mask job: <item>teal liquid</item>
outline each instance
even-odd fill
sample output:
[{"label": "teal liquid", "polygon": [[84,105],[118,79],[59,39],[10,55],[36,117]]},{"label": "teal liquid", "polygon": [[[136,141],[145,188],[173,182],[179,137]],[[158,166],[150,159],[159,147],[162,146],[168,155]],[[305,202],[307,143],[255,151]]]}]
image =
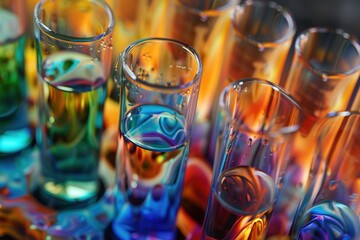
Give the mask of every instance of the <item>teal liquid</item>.
[{"label": "teal liquid", "polygon": [[27,90],[24,67],[24,54],[26,39],[25,35],[21,35],[19,32],[19,21],[16,15],[6,10],[0,8],[0,80],[0,157],[5,157],[11,154],[19,152],[31,144],[32,140],[32,135],[29,126],[27,113],[28,109],[27,104]]},{"label": "teal liquid", "polygon": [[[99,191],[98,167],[100,155],[100,146],[103,121],[103,109],[106,96],[106,81],[101,64],[88,56],[79,53],[67,52],[61,52],[52,55],[44,61],[40,78],[39,129],[37,139],[41,154],[41,191],[43,196],[48,199],[54,199],[53,207],[61,207],[84,201],[93,200]],[[55,199],[61,200],[59,205]]]},{"label": "teal liquid", "polygon": [[176,217],[180,204],[184,173],[187,158],[188,148],[184,117],[174,110],[161,105],[142,105],[133,109],[125,115],[121,122],[117,161],[118,169],[118,175],[117,216],[112,226],[114,233],[118,239],[145,239],[145,235],[154,239],[174,239]]}]

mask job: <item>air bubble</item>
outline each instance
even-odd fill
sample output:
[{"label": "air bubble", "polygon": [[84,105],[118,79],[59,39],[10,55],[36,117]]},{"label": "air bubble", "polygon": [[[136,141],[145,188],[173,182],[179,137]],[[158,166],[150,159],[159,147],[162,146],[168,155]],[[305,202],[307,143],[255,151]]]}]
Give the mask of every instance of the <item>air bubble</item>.
[{"label": "air bubble", "polygon": [[335,190],[337,186],[337,181],[336,180],[332,180],[331,182],[330,180],[329,189],[330,190]]},{"label": "air bubble", "polygon": [[258,44],[258,50],[261,52],[263,52],[265,48],[263,44]]},{"label": "air bubble", "polygon": [[322,80],[323,82],[327,82],[328,81],[328,77],[327,74],[323,73],[322,76]]},{"label": "air bubble", "polygon": [[356,202],[358,197],[359,196],[355,193],[351,194],[349,197],[349,201],[352,202]]}]

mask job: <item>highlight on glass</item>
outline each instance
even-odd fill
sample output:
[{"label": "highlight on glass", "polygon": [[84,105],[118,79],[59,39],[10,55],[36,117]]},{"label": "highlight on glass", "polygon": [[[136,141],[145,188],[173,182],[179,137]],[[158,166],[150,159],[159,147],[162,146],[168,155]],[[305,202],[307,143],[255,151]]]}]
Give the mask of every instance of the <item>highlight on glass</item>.
[{"label": "highlight on glass", "polygon": [[358,79],[360,71],[360,47],[356,38],[352,35],[340,29],[316,28],[311,28],[303,31],[297,38],[295,42],[295,51],[285,85],[285,89],[297,100],[302,107],[307,120],[309,124],[317,119],[325,116],[332,111],[339,111],[347,109],[352,93]]},{"label": "highlight on glass", "polygon": [[317,150],[314,156],[308,184],[306,188],[306,193],[297,211],[295,219],[291,229],[291,237],[295,239],[359,239],[360,235],[360,223],[359,219],[360,209],[360,202],[359,175],[360,167],[359,162],[360,150],[359,146],[360,138],[360,133],[358,130],[360,126],[360,112],[353,112],[346,111],[342,112],[334,112],[330,113],[318,123],[317,142]]},{"label": "highlight on glass", "polygon": [[98,172],[101,138],[103,122],[103,108],[107,93],[107,82],[110,72],[112,56],[112,34],[114,21],[111,9],[105,2],[93,0],[81,0],[77,1],[63,0],[43,0],[36,5],[34,13],[35,27],[35,39],[37,58],[37,65],[39,84],[39,123],[37,135],[37,141],[40,151],[40,172],[34,193],[37,198],[47,205],[56,208],[81,207],[95,201],[100,193],[101,187],[101,179]]},{"label": "highlight on glass", "polygon": [[203,227],[202,239],[263,239],[266,234],[279,187],[280,179],[287,161],[287,151],[291,148],[292,137],[300,126],[302,118],[302,111],[298,104],[277,85],[265,80],[250,78],[233,82],[224,89],[220,97],[220,107],[217,125],[219,130],[217,134],[216,156],[214,164],[211,189]]},{"label": "highlight on glass", "polygon": [[230,83],[239,79],[253,77],[266,79],[277,84],[280,83],[288,53],[291,46],[296,29],[295,21],[291,12],[281,5],[274,2],[252,1],[245,1],[237,6],[232,16],[232,20],[224,67],[224,74],[222,77],[223,87]]},{"label": "highlight on glass", "polygon": [[116,164],[117,168],[116,216],[112,225],[113,235],[119,239],[174,239],[175,235],[177,213],[180,206],[184,175],[188,157],[192,126],[194,119],[202,70],[202,63],[198,55],[193,48],[175,40],[160,38],[150,38],[141,40],[129,45],[119,57],[118,62],[117,80],[120,91],[120,106],[119,139]]},{"label": "highlight on glass", "polygon": [[[224,63],[222,71],[217,88],[216,98],[211,98],[210,102],[213,106],[218,104],[217,100],[223,89],[229,84],[240,79],[252,77],[266,79],[276,84],[280,84],[282,77],[284,68],[293,39],[296,30],[295,21],[290,11],[275,2],[253,1],[244,1],[234,9],[232,16],[230,29],[227,43],[223,50],[225,52]],[[207,153],[208,160],[213,163],[214,155],[214,145],[216,141],[215,136],[211,136],[209,151]],[[212,107],[211,120],[211,129],[213,129],[217,112],[217,107]]]},{"label": "highlight on glass", "polygon": [[284,178],[284,185],[281,191],[274,213],[282,223],[287,224],[283,227],[288,234],[296,209],[303,196],[305,187],[309,178],[311,162],[315,151],[316,143],[313,132],[318,121],[332,111],[342,111],[349,108],[357,80],[358,81],[360,69],[360,46],[354,36],[340,29],[316,28],[311,28],[303,31],[295,40],[295,50],[285,84],[285,88],[302,107],[304,114],[304,120],[294,140],[294,146],[289,154],[291,157]]},{"label": "highlight on glass", "polygon": [[215,96],[219,83],[220,76],[224,58],[224,48],[226,47],[231,21],[231,15],[238,1],[236,0],[205,1],[201,0],[176,0],[169,3],[168,17],[166,37],[178,40],[192,46],[198,52],[203,64],[203,83],[200,87],[198,106],[196,114],[196,123],[200,122],[199,126],[207,123],[211,109],[213,100]]}]

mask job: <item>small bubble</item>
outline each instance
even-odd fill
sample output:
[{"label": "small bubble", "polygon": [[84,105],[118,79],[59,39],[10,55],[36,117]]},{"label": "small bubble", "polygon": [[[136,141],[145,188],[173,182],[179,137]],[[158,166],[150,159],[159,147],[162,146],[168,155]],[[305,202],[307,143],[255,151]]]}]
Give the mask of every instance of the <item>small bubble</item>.
[{"label": "small bubble", "polygon": [[265,48],[263,44],[258,44],[258,50],[261,52],[263,52]]},{"label": "small bubble", "polygon": [[356,202],[358,197],[356,193],[354,193],[349,196],[349,200],[352,202]]},{"label": "small bubble", "polygon": [[337,186],[337,181],[336,180],[332,180],[331,182],[330,180],[329,189],[331,190],[335,190]]},{"label": "small bubble", "polygon": [[253,141],[250,137],[248,140],[248,146],[251,146],[252,145],[252,141]]},{"label": "small bubble", "polygon": [[323,73],[322,76],[322,80],[323,82],[327,82],[328,81],[328,77],[327,74]]},{"label": "small bubble", "polygon": [[201,15],[201,17],[200,17],[202,22],[206,22],[208,18],[208,16],[206,15]]}]

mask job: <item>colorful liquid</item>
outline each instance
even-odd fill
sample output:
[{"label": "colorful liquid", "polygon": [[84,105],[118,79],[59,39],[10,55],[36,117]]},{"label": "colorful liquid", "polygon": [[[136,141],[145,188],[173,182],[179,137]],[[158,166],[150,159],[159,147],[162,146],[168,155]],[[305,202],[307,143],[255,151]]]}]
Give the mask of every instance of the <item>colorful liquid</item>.
[{"label": "colorful liquid", "polygon": [[103,122],[103,109],[106,96],[106,78],[101,64],[87,55],[71,52],[60,52],[47,58],[43,64],[40,79],[40,102],[39,106],[40,118],[40,125],[38,139],[41,151],[41,170],[43,179],[41,184],[43,192],[49,196],[69,202],[73,202],[91,199],[98,193],[98,166],[100,150],[101,133]]},{"label": "colorful liquid", "polygon": [[119,239],[132,239],[136,238],[145,239],[144,236],[152,236],[151,239],[172,239],[174,235],[176,216],[180,204],[183,178],[187,157],[188,149],[184,118],[180,113],[161,105],[141,105],[130,110],[121,121],[120,133],[120,140],[118,148],[118,182],[117,217],[113,225],[113,230]]},{"label": "colorful liquid", "polygon": [[316,205],[307,211],[300,219],[296,227],[296,239],[308,240],[313,239],[326,239],[330,240],[343,239],[341,240],[350,239],[360,239],[360,225],[358,217],[354,213],[349,207],[340,203],[332,201],[327,201]]},{"label": "colorful liquid", "polygon": [[220,175],[217,181],[213,184],[212,191],[209,202],[203,229],[203,239],[251,239],[255,240],[264,238],[266,233],[270,217],[272,213],[275,193],[273,180],[267,174],[250,167],[236,167],[225,171]]},{"label": "colorful liquid", "polygon": [[30,130],[28,129],[27,112],[27,92],[24,69],[24,54],[26,38],[20,32],[20,22],[16,15],[4,9],[0,9],[0,94],[0,157],[12,153],[22,150],[31,143],[32,139]]}]

